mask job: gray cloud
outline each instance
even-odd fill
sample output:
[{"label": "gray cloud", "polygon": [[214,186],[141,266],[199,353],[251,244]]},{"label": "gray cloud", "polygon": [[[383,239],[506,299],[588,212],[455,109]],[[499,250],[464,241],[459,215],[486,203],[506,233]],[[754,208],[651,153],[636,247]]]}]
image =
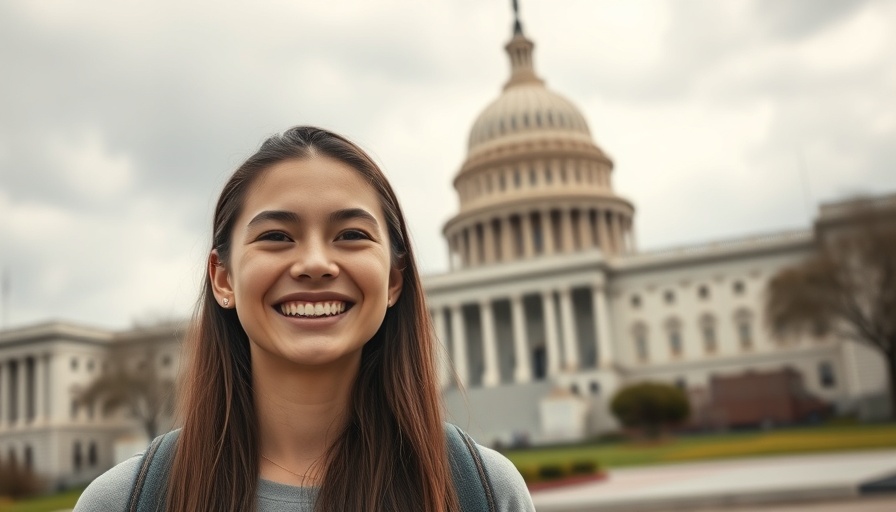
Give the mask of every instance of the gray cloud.
[{"label": "gray cloud", "polygon": [[[447,255],[440,228],[458,206],[451,182],[464,157],[468,131],[477,114],[498,95],[509,70],[502,48],[511,31],[508,5],[472,0],[427,2],[267,2],[257,5],[227,5],[199,0],[131,5],[101,0],[63,2],[18,0],[0,3],[0,114],[0,264],[13,272],[12,324],[57,317],[117,327],[146,315],[187,316],[203,270],[211,206],[226,176],[269,134],[296,124],[316,124],[344,132],[372,151],[385,168],[403,202],[424,270],[444,271]],[[878,193],[896,188],[892,174],[896,77],[893,35],[851,36],[874,19],[894,19],[894,6],[883,2],[668,2],[568,0],[560,9],[555,2],[524,2],[525,31],[537,42],[536,64],[549,85],[582,107],[599,143],[616,159],[616,187],[636,202],[642,247],[670,245],[807,224],[796,154],[804,158],[814,201],[858,190]],[[827,43],[846,50],[846,54],[818,60]]]}]

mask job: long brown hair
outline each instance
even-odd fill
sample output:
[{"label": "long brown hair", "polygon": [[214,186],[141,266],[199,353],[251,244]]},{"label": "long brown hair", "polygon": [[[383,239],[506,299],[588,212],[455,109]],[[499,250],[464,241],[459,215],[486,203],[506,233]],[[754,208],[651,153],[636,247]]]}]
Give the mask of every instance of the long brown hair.
[{"label": "long brown hair", "polygon": [[[229,263],[231,234],[251,185],[266,169],[283,160],[321,155],[341,161],[356,170],[378,194],[389,232],[392,265],[403,273],[403,289],[396,303],[388,311],[378,331],[363,348],[360,369],[352,391],[346,427],[328,451],[323,479],[317,495],[316,511],[386,510],[447,512],[458,509],[447,457],[435,365],[432,329],[405,222],[394,193],[380,169],[359,146],[334,133],[311,127],[296,127],[266,140],[257,152],[235,171],[222,190],[214,215],[212,245],[224,266]],[[184,371],[182,410],[183,425],[167,486],[167,511],[176,512],[255,510],[258,474],[258,429],[253,397],[249,341],[234,310],[219,307],[214,297],[208,275],[188,339],[188,361]]]}]

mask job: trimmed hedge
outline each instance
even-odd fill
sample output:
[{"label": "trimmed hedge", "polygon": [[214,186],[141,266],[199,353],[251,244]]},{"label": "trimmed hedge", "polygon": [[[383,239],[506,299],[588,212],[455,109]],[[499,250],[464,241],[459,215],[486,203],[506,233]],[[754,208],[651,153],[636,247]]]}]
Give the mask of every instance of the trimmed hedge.
[{"label": "trimmed hedge", "polygon": [[580,459],[562,463],[548,463],[537,465],[536,464],[521,466],[517,468],[527,483],[543,482],[563,479],[571,476],[594,475],[599,474],[601,470],[600,466],[596,461],[588,459]]}]

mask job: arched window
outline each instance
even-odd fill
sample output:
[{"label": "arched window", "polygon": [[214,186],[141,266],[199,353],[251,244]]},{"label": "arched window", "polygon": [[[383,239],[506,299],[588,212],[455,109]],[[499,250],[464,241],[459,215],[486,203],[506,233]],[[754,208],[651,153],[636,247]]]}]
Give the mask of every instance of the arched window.
[{"label": "arched window", "polygon": [[680,357],[683,352],[683,347],[681,323],[678,319],[673,317],[668,319],[665,323],[665,327],[669,345],[670,354],[674,357]]},{"label": "arched window", "polygon": [[74,471],[78,471],[81,469],[83,461],[82,450],[80,441],[75,441],[73,445],[72,459]]},{"label": "arched window", "polygon": [[633,325],[631,330],[633,339],[635,355],[640,362],[645,362],[649,360],[649,354],[648,333],[647,326],[642,322],[638,322]]},{"label": "arched window", "polygon": [[88,464],[90,467],[94,467],[98,464],[98,459],[97,446],[95,441],[90,441],[88,448]]},{"label": "arched window", "polygon": [[675,300],[675,294],[673,290],[666,290],[664,293],[664,301],[668,304],[674,304]]},{"label": "arched window", "polygon": [[823,361],[818,365],[819,380],[822,387],[826,389],[832,388],[836,386],[836,379],[833,364],[829,361]]},{"label": "arched window", "polygon": [[754,344],[753,321],[753,314],[745,308],[743,308],[736,311],[734,315],[735,328],[736,328],[739,345],[744,350],[748,350],[752,349]]},{"label": "arched window", "polygon": [[706,285],[700,285],[698,288],[698,296],[700,299],[705,300],[709,298],[710,296],[710,290],[708,286]]},{"label": "arched window", "polygon": [[717,331],[715,318],[711,314],[707,313],[700,317],[699,323],[700,325],[700,330],[703,342],[704,350],[706,354],[714,354],[717,350]]}]

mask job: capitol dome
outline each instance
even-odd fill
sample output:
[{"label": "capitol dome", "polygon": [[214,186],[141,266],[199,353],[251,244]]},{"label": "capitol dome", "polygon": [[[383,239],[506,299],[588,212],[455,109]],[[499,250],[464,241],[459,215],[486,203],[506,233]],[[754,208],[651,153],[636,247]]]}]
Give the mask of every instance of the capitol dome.
[{"label": "capitol dome", "polygon": [[611,181],[613,162],[594,142],[584,116],[571,101],[547,88],[532,66],[534,43],[525,36],[517,16],[512,37],[505,47],[511,66],[511,73],[499,97],[489,104],[476,119],[469,134],[467,155],[454,180],[460,204],[459,212],[446,223],[443,232],[448,243],[452,270],[598,249],[605,258],[634,251],[633,204],[613,191]]},{"label": "capitol dome", "polygon": [[521,135],[540,135],[546,132],[555,132],[559,135],[581,139],[586,142],[591,141],[591,135],[584,116],[569,100],[545,87],[542,83],[532,82],[509,86],[502,95],[485,108],[476,120],[470,133],[468,150],[472,151],[479,146],[504,136]]}]

